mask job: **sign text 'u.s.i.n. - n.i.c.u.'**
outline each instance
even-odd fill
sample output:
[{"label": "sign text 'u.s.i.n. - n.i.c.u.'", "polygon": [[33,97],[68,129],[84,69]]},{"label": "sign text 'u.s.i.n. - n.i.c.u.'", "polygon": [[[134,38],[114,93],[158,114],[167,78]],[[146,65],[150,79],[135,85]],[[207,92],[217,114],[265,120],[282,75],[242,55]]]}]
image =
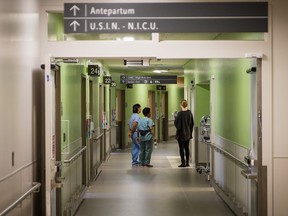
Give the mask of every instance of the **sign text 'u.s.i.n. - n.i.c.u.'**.
[{"label": "sign text 'u.s.i.n. - n.i.c.u.'", "polygon": [[64,29],[65,33],[153,33],[194,33],[225,32],[268,32],[268,2],[213,2],[173,3],[168,3],[64,3]]}]

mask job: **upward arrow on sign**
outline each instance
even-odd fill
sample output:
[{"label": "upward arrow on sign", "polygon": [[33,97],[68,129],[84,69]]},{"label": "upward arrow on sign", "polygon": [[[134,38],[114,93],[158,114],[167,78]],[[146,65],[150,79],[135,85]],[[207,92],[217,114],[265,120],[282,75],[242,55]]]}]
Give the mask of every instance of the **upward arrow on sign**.
[{"label": "upward arrow on sign", "polygon": [[70,25],[71,26],[73,26],[73,31],[75,32],[77,30],[77,26],[81,26],[80,25],[77,21],[74,20]]},{"label": "upward arrow on sign", "polygon": [[77,11],[80,11],[80,8],[75,5],[71,7],[70,10],[71,12],[73,9],[73,15],[76,16],[77,15]]}]

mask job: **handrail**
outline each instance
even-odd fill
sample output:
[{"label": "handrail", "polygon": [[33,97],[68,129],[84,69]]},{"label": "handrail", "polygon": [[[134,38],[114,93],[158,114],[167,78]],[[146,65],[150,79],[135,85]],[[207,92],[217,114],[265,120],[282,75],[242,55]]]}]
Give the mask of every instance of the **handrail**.
[{"label": "handrail", "polygon": [[3,216],[12,210],[27,197],[33,192],[37,193],[38,191],[39,193],[40,189],[41,183],[37,182],[33,182],[33,184],[34,186],[26,192],[19,198],[9,206],[3,211],[0,214],[0,216]]},{"label": "handrail", "polygon": [[103,135],[103,133],[100,134],[100,135],[95,138],[93,138],[93,140],[97,140],[101,138]]},{"label": "handrail", "polygon": [[8,175],[3,177],[3,178],[0,179],[0,182],[7,180],[7,179],[21,171],[26,168],[32,165],[37,162],[37,160],[33,160],[35,161],[30,162],[22,167],[16,170]]},{"label": "handrail", "polygon": [[86,150],[87,147],[85,146],[81,149],[69,159],[68,160],[64,160],[63,163],[70,163],[79,156],[82,152]]},{"label": "handrail", "polygon": [[249,167],[250,166],[246,163],[242,161],[230,153],[219,147],[214,144],[210,143],[209,145],[213,148],[219,151],[226,156],[229,155],[227,156],[238,162],[238,164],[239,162],[241,166]]}]

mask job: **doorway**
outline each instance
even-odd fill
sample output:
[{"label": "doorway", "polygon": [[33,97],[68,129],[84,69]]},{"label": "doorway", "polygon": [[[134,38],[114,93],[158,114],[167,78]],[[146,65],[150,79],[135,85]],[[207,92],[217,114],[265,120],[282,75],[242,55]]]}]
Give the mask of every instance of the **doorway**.
[{"label": "doorway", "polygon": [[122,150],[126,148],[125,143],[125,118],[126,120],[125,113],[125,102],[124,104],[125,98],[125,90],[116,90],[116,130],[116,144],[118,145],[119,149],[123,149]]},{"label": "doorway", "polygon": [[[86,117],[86,79],[82,77],[83,66],[67,65],[63,64],[56,69],[55,76],[55,114],[56,146],[56,159],[57,167],[55,179],[56,195],[56,215],[73,214],[76,210],[81,201],[87,184],[86,139],[87,128]],[[77,199],[71,199],[77,193]]]},{"label": "doorway", "polygon": [[168,91],[163,91],[161,95],[161,110],[162,126],[162,133],[163,141],[168,141],[169,137],[168,132],[168,121],[169,123],[168,115]]}]

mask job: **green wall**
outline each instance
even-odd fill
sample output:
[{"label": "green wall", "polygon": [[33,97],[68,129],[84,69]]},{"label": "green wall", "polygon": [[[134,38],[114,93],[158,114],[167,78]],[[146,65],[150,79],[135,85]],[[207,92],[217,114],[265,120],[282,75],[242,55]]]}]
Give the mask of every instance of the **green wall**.
[{"label": "green wall", "polygon": [[61,110],[62,114],[61,116],[61,120],[69,120],[69,141],[68,145],[81,137],[81,80],[81,73],[84,72],[84,65],[72,65],[62,64],[61,67]]},{"label": "green wall", "polygon": [[231,140],[244,147],[250,148],[250,75],[246,73],[246,69],[250,67],[250,63],[245,59],[241,60],[235,60],[231,62],[226,61],[225,70],[219,70],[219,72],[215,73],[215,83],[216,87],[215,92],[215,120],[217,124],[215,128],[216,134],[226,138],[226,139]]},{"label": "green wall", "polygon": [[[133,87],[134,88],[126,88],[125,100],[127,105],[126,108],[126,115],[129,119],[132,113],[132,106],[137,103],[139,103],[143,110],[143,108],[148,106],[148,91],[151,90],[151,91],[155,90],[155,86],[153,85],[138,84],[134,84]],[[141,112],[141,116],[143,116],[142,114]]]},{"label": "green wall", "polygon": [[200,84],[195,86],[196,98],[197,103],[195,105],[195,111],[194,116],[195,126],[199,126],[200,125],[200,121],[202,117],[202,116],[210,114],[210,85],[208,84]]},{"label": "green wall", "polygon": [[172,115],[175,111],[179,111],[180,109],[180,103],[183,98],[184,100],[184,88],[175,84],[171,84],[167,86],[168,94],[168,117],[169,119],[174,118]]},{"label": "green wall", "polygon": [[204,114],[204,110],[208,113],[210,108],[208,103],[205,103],[209,97],[208,93],[209,89],[207,87],[207,93],[202,83],[210,80],[212,75],[215,77],[215,93],[214,91],[215,99],[215,134],[238,145],[242,146],[246,148],[250,148],[250,75],[246,73],[246,69],[251,67],[251,59],[215,59],[211,60],[205,59],[198,59],[190,62],[186,67],[187,72],[185,75],[185,80],[195,80],[196,102],[196,111],[195,118],[196,124],[199,124],[200,117]]}]

